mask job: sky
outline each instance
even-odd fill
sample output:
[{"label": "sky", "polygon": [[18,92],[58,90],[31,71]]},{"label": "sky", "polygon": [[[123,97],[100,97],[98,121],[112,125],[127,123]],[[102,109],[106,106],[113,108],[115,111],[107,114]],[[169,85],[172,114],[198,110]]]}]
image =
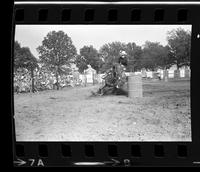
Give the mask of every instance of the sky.
[{"label": "sky", "polygon": [[145,41],[160,42],[164,47],[167,43],[167,32],[180,27],[186,30],[191,30],[191,25],[16,25],[15,30],[15,41],[18,41],[22,47],[29,47],[33,55],[34,55],[37,59],[39,55],[36,49],[39,45],[42,45],[42,41],[49,31],[58,31],[63,30],[72,40],[72,42],[76,48],[78,53],[81,48],[86,45],[87,46],[91,45],[98,50],[99,50],[102,45],[116,41],[119,41],[124,43],[135,42],[136,44],[141,46],[144,45]]}]

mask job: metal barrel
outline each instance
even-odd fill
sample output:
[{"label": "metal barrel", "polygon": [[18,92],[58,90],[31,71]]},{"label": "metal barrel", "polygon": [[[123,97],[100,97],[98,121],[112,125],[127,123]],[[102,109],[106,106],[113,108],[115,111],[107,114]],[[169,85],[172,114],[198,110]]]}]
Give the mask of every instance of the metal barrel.
[{"label": "metal barrel", "polygon": [[131,74],[128,78],[128,97],[132,98],[139,97],[143,97],[143,93],[142,80],[142,76],[138,74],[139,75]]}]

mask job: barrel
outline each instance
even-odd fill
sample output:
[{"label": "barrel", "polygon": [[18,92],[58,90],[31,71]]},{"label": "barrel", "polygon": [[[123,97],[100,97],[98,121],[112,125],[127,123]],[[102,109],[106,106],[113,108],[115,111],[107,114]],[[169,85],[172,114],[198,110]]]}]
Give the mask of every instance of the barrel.
[{"label": "barrel", "polygon": [[131,74],[128,78],[128,97],[132,98],[139,97],[143,97],[143,93],[142,82],[142,76],[140,74],[136,75],[135,74]]}]

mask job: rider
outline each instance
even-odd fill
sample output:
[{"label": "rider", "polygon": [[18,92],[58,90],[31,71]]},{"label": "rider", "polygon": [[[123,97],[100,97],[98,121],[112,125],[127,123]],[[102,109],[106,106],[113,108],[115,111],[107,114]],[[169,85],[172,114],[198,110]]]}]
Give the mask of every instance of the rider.
[{"label": "rider", "polygon": [[110,69],[106,72],[106,76],[102,79],[105,79],[105,85],[96,92],[98,93],[94,93],[92,94],[99,95],[106,95],[110,94],[121,95],[127,95],[127,90],[126,92],[123,88],[124,85],[127,81],[127,77],[125,74],[125,72],[127,64],[127,60],[125,51],[121,51],[120,53],[120,57],[118,61],[118,63],[113,64],[112,68]]}]

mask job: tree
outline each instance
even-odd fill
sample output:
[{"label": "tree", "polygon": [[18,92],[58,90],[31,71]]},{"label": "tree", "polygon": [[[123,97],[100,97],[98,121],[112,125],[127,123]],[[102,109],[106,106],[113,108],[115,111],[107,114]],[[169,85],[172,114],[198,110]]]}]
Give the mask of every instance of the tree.
[{"label": "tree", "polygon": [[126,49],[125,50],[127,54],[128,60],[128,64],[127,69],[128,71],[132,71],[133,72],[142,68],[141,63],[142,49],[139,45],[138,47],[133,41],[133,43],[129,43],[126,45]]},{"label": "tree", "polygon": [[102,66],[102,67],[101,71],[104,72],[108,69],[112,67],[113,63],[119,62],[118,61],[118,60],[120,56],[120,51],[125,51],[126,49],[126,45],[125,43],[117,42],[113,42],[111,43],[105,44],[100,48],[99,53],[100,51],[100,55],[103,59],[104,63]]},{"label": "tree", "polygon": [[162,48],[161,48],[160,52],[161,50],[162,57],[159,63],[159,67],[162,69],[168,69],[174,64],[173,61],[173,60],[170,55],[170,47],[167,45],[165,46]]},{"label": "tree", "polygon": [[38,61],[33,55],[28,47],[21,47],[19,43],[20,42],[15,41],[14,48],[14,71],[15,71],[20,68],[24,68],[28,70],[29,71],[30,71],[32,83],[32,91],[33,93],[35,89],[34,88],[34,71],[36,67],[37,69],[38,65]]},{"label": "tree", "polygon": [[14,71],[15,71],[20,67],[22,62],[21,59],[21,46],[19,42],[17,41],[15,41],[14,46]]},{"label": "tree", "polygon": [[176,29],[174,29],[171,31],[166,34],[168,34],[167,38],[169,49],[169,55],[172,60],[173,58],[173,64],[176,64],[178,69],[183,66],[190,66],[190,59],[191,41],[191,32],[189,31],[185,31],[184,29],[180,28]]},{"label": "tree", "polygon": [[98,73],[100,69],[103,61],[102,60],[99,55],[98,51],[91,45],[89,46],[84,46],[84,47],[80,49],[80,55],[77,56],[75,62],[78,68],[79,68],[79,72],[81,72],[82,73],[86,68],[87,70],[87,65],[91,65],[91,67],[97,71]]},{"label": "tree", "polygon": [[77,55],[76,58],[75,63],[78,68],[79,72],[81,73],[85,72],[83,71],[87,69],[87,67],[88,63],[86,59],[82,56],[81,55]]},{"label": "tree", "polygon": [[172,63],[171,60],[168,55],[168,47],[165,47],[160,44],[161,43],[155,42],[146,41],[144,46],[143,51],[141,62],[142,66],[145,68],[153,71],[159,68],[165,69],[170,67]]},{"label": "tree", "polygon": [[71,64],[75,59],[77,52],[75,46],[74,46],[70,37],[62,31],[57,31],[59,32],[53,31],[51,32],[49,32],[42,42],[42,45],[37,48],[38,53],[40,54],[39,58],[40,58],[41,63],[43,63],[48,69],[49,70],[55,74],[56,78],[57,91],[58,89],[59,91],[59,76],[63,75],[61,74],[66,74],[67,70],[62,66],[70,66],[70,62]]}]

